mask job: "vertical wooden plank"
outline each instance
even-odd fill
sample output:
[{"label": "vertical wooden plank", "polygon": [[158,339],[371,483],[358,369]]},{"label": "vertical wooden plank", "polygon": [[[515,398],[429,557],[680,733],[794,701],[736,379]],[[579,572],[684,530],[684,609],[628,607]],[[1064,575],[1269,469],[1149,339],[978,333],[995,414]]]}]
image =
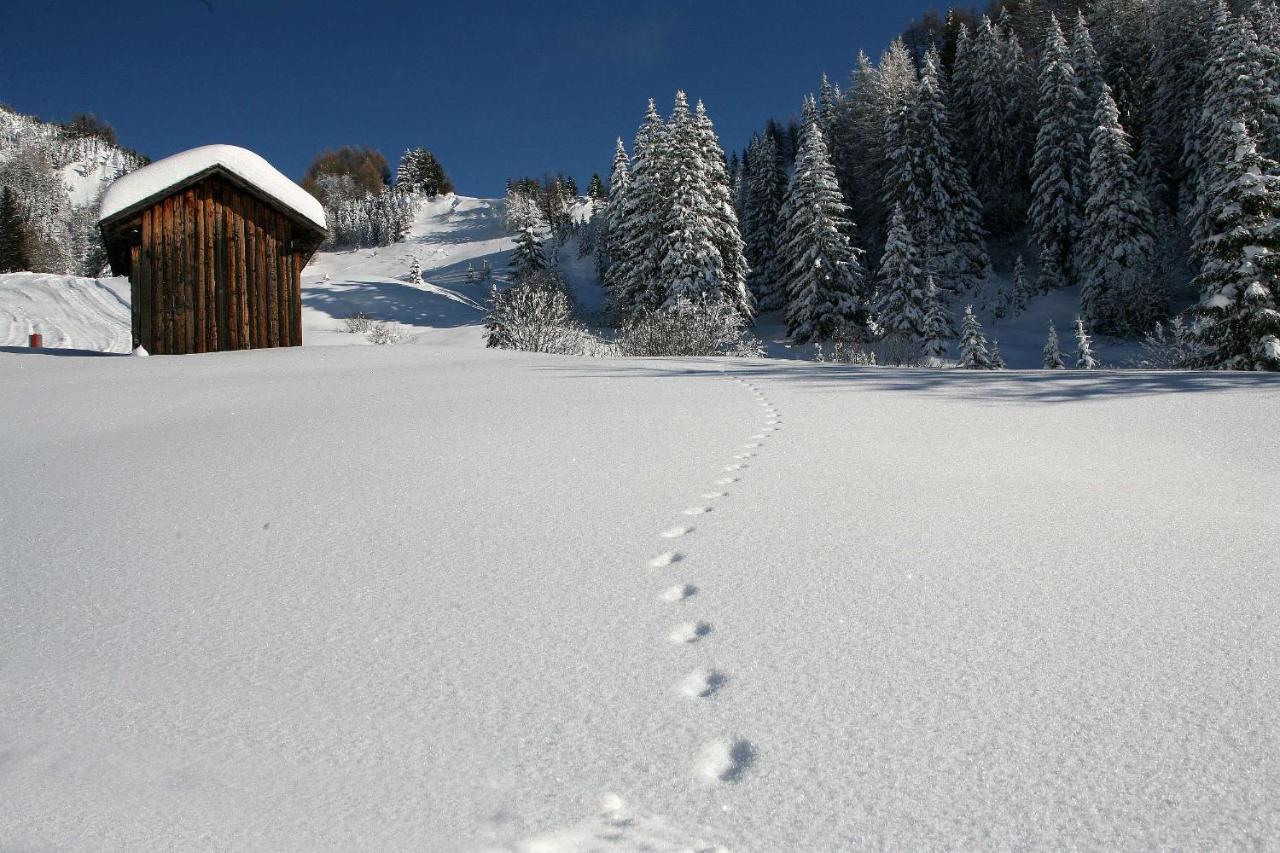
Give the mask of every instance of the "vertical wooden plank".
[{"label": "vertical wooden plank", "polygon": [[140,245],[131,245],[130,250],[130,303],[131,325],[131,339],[133,349],[140,345],[141,333],[140,319],[141,315],[140,304],[140,281],[141,249]]},{"label": "vertical wooden plank", "polygon": [[300,289],[300,279],[304,264],[304,257],[302,253],[304,249],[301,245],[297,245],[291,254],[292,260],[292,276],[291,287],[295,305],[292,319],[294,326],[293,342],[297,345],[302,345],[304,340],[302,325],[302,301]]},{"label": "vertical wooden plank", "polygon": [[252,232],[251,226],[244,219],[246,205],[243,194],[237,188],[232,188],[229,193],[233,199],[236,236],[236,299],[239,349],[248,349],[253,346],[250,331],[249,286],[249,274],[248,265],[251,255],[247,242]]},{"label": "vertical wooden plank", "polygon": [[268,339],[265,345],[275,347],[282,345],[279,323],[278,276],[276,246],[279,235],[278,216],[274,211],[262,206],[260,209],[264,219],[264,247],[263,258],[265,266],[264,278],[267,314],[266,321]]},{"label": "vertical wooden plank", "polygon": [[256,266],[258,277],[255,299],[256,312],[255,321],[259,347],[267,347],[273,345],[270,339],[268,296],[269,291],[268,258],[269,235],[265,224],[266,206],[254,200],[256,247]]},{"label": "vertical wooden plank", "polygon": [[278,240],[277,244],[277,265],[278,322],[280,334],[279,346],[292,346],[291,302],[290,304],[289,271],[290,241],[292,228],[286,217],[277,212],[276,216]]},{"label": "vertical wooden plank", "polygon": [[246,303],[250,348],[263,347],[262,336],[259,326],[261,315],[258,302],[260,297],[260,273],[259,254],[261,250],[257,220],[257,201],[245,193],[242,197],[246,237]]},{"label": "vertical wooden plank", "polygon": [[139,275],[139,288],[137,296],[140,312],[140,343],[149,352],[154,352],[154,340],[153,336],[155,309],[153,295],[153,274],[152,270],[153,248],[153,214],[151,208],[143,211],[141,221],[141,241],[140,264],[135,273]]},{"label": "vertical wooden plank", "polygon": [[213,184],[214,217],[215,289],[217,303],[218,329],[218,347],[220,351],[233,349],[230,316],[230,286],[229,255],[230,235],[226,223],[225,199],[222,182],[215,180]]},{"label": "vertical wooden plank", "polygon": [[182,255],[181,270],[182,293],[181,302],[181,322],[179,326],[180,344],[180,353],[195,353],[194,339],[195,335],[194,260],[194,242],[193,203],[191,191],[187,190],[174,201],[179,213],[177,229],[178,244]]},{"label": "vertical wooden plank", "polygon": [[215,351],[219,349],[218,340],[218,319],[216,295],[216,268],[214,250],[214,231],[215,209],[213,201],[213,188],[210,180],[203,183],[202,199],[203,219],[205,224],[204,237],[204,251],[205,265],[203,271],[202,287],[204,292],[206,319],[204,333],[207,351]]},{"label": "vertical wooden plank", "polygon": [[203,210],[200,188],[196,186],[189,189],[187,195],[189,207],[188,215],[189,241],[190,248],[189,255],[191,271],[190,285],[192,296],[192,323],[191,346],[193,352],[202,353],[207,351],[205,340],[205,307],[203,281],[204,257],[204,233]]},{"label": "vertical wooden plank", "polygon": [[172,354],[180,353],[181,288],[181,255],[178,228],[180,213],[180,203],[171,197],[165,200],[166,252],[167,256],[166,265],[167,274],[165,284],[169,310],[167,315],[166,336],[166,352]]},{"label": "vertical wooden plank", "polygon": [[157,304],[157,332],[155,352],[165,354],[170,351],[171,309],[170,287],[171,273],[171,247],[169,243],[171,204],[171,199],[164,199],[158,203],[156,211],[157,219],[157,233],[156,246],[157,258],[155,284]]}]

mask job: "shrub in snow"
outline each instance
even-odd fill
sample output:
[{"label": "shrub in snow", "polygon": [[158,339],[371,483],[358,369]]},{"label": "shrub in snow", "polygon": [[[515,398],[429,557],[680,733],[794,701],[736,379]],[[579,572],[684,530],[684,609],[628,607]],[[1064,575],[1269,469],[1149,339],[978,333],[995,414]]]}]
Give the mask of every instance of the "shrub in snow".
[{"label": "shrub in snow", "polygon": [[1000,352],[998,340],[993,339],[992,342],[989,357],[992,369],[1005,369],[1006,365]]},{"label": "shrub in snow", "polygon": [[563,281],[553,273],[542,269],[501,292],[495,286],[491,291],[489,311],[485,319],[487,347],[558,354],[593,355],[601,354],[601,348],[590,333],[573,317],[572,305]]},{"label": "shrub in snow", "polygon": [[344,319],[344,331],[353,334],[364,334],[370,331],[370,330],[377,321],[373,316],[361,312],[357,312]]},{"label": "shrub in snow", "polygon": [[367,340],[376,345],[386,345],[399,343],[403,337],[401,327],[396,323],[387,323],[374,321],[366,333]]},{"label": "shrub in snow", "polygon": [[923,342],[918,338],[896,333],[885,336],[879,343],[875,351],[875,363],[889,366],[912,367],[926,366],[932,363],[932,359],[926,351]]},{"label": "shrub in snow", "polygon": [[1167,324],[1157,323],[1153,331],[1145,334],[1141,343],[1141,355],[1132,361],[1133,366],[1148,369],[1175,369],[1193,362],[1202,355],[1202,351],[1195,341],[1192,331],[1180,317],[1175,317]]},{"label": "shrub in snow", "polygon": [[728,355],[742,357],[758,357],[764,353],[759,341],[745,334],[745,321],[737,305],[703,297],[695,301],[680,297],[667,307],[644,313],[623,327],[617,341],[620,354],[628,356],[656,357],[665,356],[705,356]]},{"label": "shrub in snow", "polygon": [[1057,333],[1052,321],[1050,321],[1048,337],[1043,350],[1044,359],[1043,364],[1045,369],[1065,369],[1065,364],[1062,358]]},{"label": "shrub in snow", "polygon": [[830,349],[829,353],[818,343],[815,361],[859,365],[874,365],[878,364],[877,351],[877,342],[864,325],[857,323],[845,323],[838,327],[829,337]]}]

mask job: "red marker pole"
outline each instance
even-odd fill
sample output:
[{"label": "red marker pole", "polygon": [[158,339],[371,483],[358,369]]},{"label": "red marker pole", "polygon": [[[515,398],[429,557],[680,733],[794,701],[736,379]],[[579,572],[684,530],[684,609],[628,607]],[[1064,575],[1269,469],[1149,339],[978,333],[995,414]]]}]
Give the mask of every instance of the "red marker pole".
[{"label": "red marker pole", "polygon": [[43,338],[42,333],[32,332],[29,337],[29,346],[33,349],[38,349],[42,348]]}]

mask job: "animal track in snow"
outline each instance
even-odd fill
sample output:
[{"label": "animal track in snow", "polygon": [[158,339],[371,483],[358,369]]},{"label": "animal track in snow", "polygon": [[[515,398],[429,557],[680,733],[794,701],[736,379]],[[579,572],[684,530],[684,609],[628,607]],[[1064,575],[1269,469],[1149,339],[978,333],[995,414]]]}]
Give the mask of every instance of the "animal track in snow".
[{"label": "animal track in snow", "polygon": [[690,644],[698,641],[711,632],[711,626],[705,622],[687,622],[676,627],[669,636],[670,642],[681,644]]},{"label": "animal track in snow", "polygon": [[648,561],[648,565],[652,568],[660,568],[668,566],[679,561],[684,557],[680,553],[673,551],[669,551],[658,555]]},{"label": "animal track in snow", "polygon": [[679,690],[691,698],[708,698],[721,689],[727,681],[727,676],[718,670],[712,669],[699,668],[688,674],[680,683]]},{"label": "animal track in snow", "polygon": [[760,442],[750,442],[743,445],[743,447],[749,449],[762,447]]},{"label": "animal track in snow", "polygon": [[752,458],[755,454],[747,452],[749,453],[744,453],[736,454],[732,457],[739,460]]},{"label": "animal track in snow", "polygon": [[712,508],[708,506],[696,506],[685,509],[683,514],[689,516],[695,516],[711,512]]},{"label": "animal track in snow", "polygon": [[695,585],[687,583],[681,583],[664,590],[660,597],[665,601],[672,603],[677,603],[687,599],[696,594],[698,590]]},{"label": "animal track in snow", "polygon": [[730,476],[720,478],[714,481],[716,485],[728,485],[739,481],[739,478]]},{"label": "animal track in snow", "polygon": [[738,781],[755,760],[756,749],[748,740],[740,739],[722,739],[711,742],[704,747],[695,764],[695,773],[707,783]]},{"label": "animal track in snow", "polygon": [[723,470],[732,472],[733,471],[737,471],[747,467],[744,463],[736,463],[729,465],[725,466]]},{"label": "animal track in snow", "polygon": [[693,532],[694,528],[690,526],[676,526],[663,531],[660,535],[664,538],[670,539],[679,538]]}]

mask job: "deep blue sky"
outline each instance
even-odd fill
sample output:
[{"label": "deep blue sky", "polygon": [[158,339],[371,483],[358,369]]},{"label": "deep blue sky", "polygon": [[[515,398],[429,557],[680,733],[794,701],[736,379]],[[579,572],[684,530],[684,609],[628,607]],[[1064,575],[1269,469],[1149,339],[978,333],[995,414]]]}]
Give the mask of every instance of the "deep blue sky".
[{"label": "deep blue sky", "polygon": [[678,87],[705,101],[727,148],[739,148],[766,117],[793,115],[824,70],[843,82],[861,47],[874,57],[912,19],[937,2],[850,0],[790,3],[764,2],[489,2],[482,0],[347,3],[324,0],[73,0],[60,2],[11,3],[0,29],[0,101],[51,120],[90,110],[115,125],[122,143],[157,158],[200,144],[227,142],[254,149],[295,179],[323,148],[366,143],[384,151],[392,165],[406,146],[426,145],[438,155],[464,195],[500,195],[507,176],[565,170],[584,186],[593,170],[607,175],[615,136],[630,140],[651,95],[665,113]]}]

